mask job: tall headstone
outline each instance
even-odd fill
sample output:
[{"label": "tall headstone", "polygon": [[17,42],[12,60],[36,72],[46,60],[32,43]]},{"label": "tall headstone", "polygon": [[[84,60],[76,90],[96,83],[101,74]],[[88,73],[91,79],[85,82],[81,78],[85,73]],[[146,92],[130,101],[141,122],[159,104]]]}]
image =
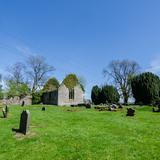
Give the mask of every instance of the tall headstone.
[{"label": "tall headstone", "polygon": [[5,108],[2,109],[3,117],[3,118],[7,118],[7,113],[5,109]]},{"label": "tall headstone", "polygon": [[25,101],[22,101],[21,107],[22,105],[22,108],[25,104]]},{"label": "tall headstone", "polygon": [[6,104],[5,109],[6,113],[8,113],[9,112],[9,108]]},{"label": "tall headstone", "polygon": [[28,132],[30,123],[30,112],[27,110],[26,110],[21,113],[20,124],[19,131],[24,134],[26,134]]},{"label": "tall headstone", "polygon": [[42,111],[45,111],[47,109],[44,107],[42,107]]}]

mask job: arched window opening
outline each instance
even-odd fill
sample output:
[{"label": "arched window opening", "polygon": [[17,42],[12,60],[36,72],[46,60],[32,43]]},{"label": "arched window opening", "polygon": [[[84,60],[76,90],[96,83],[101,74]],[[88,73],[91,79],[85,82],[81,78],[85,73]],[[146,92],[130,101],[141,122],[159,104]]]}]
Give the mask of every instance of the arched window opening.
[{"label": "arched window opening", "polygon": [[70,100],[74,100],[74,89],[69,89],[69,98]]}]

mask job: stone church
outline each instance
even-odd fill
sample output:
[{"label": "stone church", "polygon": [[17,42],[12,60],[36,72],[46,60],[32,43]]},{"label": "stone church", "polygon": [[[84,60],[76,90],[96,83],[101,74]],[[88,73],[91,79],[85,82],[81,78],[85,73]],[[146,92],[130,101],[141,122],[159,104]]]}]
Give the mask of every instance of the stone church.
[{"label": "stone church", "polygon": [[63,83],[62,83],[57,90],[52,91],[44,93],[42,98],[43,102],[43,104],[54,105],[64,106],[73,105],[83,104],[84,102],[84,92],[80,84],[78,84],[71,89],[67,88],[65,84]]}]

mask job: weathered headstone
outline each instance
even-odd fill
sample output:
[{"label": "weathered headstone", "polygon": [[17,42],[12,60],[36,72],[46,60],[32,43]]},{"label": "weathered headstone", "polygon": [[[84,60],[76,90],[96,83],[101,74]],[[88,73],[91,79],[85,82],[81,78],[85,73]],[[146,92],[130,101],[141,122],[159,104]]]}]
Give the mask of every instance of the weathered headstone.
[{"label": "weathered headstone", "polygon": [[42,107],[42,111],[45,111],[47,109],[44,107]]},{"label": "weathered headstone", "polygon": [[127,108],[127,115],[125,116],[134,116],[135,112],[135,110],[131,108]]},{"label": "weathered headstone", "polygon": [[89,104],[85,104],[86,109],[91,109],[91,104],[87,103]]},{"label": "weathered headstone", "polygon": [[113,109],[118,109],[118,106],[116,104],[112,104],[111,107]]},{"label": "weathered headstone", "polygon": [[5,109],[6,113],[9,113],[9,108],[6,104]]},{"label": "weathered headstone", "polygon": [[7,113],[5,109],[3,107],[2,111],[3,115],[3,118],[7,118]]},{"label": "weathered headstone", "polygon": [[25,104],[25,101],[22,101],[21,107],[22,105],[22,108]]},{"label": "weathered headstone", "polygon": [[122,109],[123,108],[122,104],[119,103],[118,106],[119,109]]},{"label": "weathered headstone", "polygon": [[160,107],[158,107],[158,109],[153,108],[153,112],[160,112]]},{"label": "weathered headstone", "polygon": [[117,109],[115,107],[109,106],[109,109],[107,110],[112,111],[117,111]]},{"label": "weathered headstone", "polygon": [[20,124],[19,131],[24,134],[26,134],[28,132],[30,123],[30,112],[27,110],[26,110],[21,113]]}]

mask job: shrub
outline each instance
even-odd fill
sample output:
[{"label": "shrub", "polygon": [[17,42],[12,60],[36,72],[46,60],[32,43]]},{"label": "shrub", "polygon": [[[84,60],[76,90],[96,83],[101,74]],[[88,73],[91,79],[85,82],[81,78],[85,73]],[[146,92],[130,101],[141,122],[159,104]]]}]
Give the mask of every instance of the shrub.
[{"label": "shrub", "polygon": [[110,103],[110,104],[117,103],[119,102],[120,96],[117,90],[114,86],[110,85],[105,85],[101,88],[96,85],[96,86],[93,87],[92,90],[91,96],[92,102],[96,105],[103,103],[103,104]]},{"label": "shrub", "polygon": [[57,79],[53,77],[54,78],[50,78],[44,86],[43,88],[43,92],[48,92],[53,91],[58,89],[59,85],[59,83]]},{"label": "shrub", "polygon": [[160,92],[160,80],[158,76],[152,73],[148,72],[147,72],[136,76],[132,79],[131,84],[133,96],[135,99],[135,103],[138,104],[142,103],[146,105],[147,104],[151,105],[149,104],[157,103],[158,100],[159,102]]},{"label": "shrub", "polygon": [[96,85],[97,86],[93,86],[91,93],[91,97],[92,101],[95,105],[97,105],[101,103],[101,97],[100,99],[101,93],[101,88],[100,88]]},{"label": "shrub", "polygon": [[85,91],[85,88],[83,82],[82,83],[81,79],[78,78],[76,74],[68,74],[63,81],[63,82],[68,89],[72,89],[77,85],[79,84],[83,91]]},{"label": "shrub", "polygon": [[40,91],[38,92],[36,92],[32,94],[32,104],[40,104],[42,101],[42,92]]},{"label": "shrub", "polygon": [[101,102],[104,103],[110,103],[108,104],[118,103],[120,98],[120,96],[117,90],[114,86],[110,85],[106,85],[102,87],[101,94]]}]

